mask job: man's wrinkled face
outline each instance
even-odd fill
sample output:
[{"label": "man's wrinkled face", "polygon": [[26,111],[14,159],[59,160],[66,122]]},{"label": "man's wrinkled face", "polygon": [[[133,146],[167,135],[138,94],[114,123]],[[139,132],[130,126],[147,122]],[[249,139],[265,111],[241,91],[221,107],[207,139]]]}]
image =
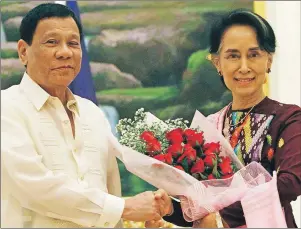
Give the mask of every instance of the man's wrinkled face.
[{"label": "man's wrinkled face", "polygon": [[82,53],[80,41],[80,34],[77,25],[72,17],[63,18],[55,17],[42,19],[38,24],[33,37],[32,44],[28,45],[25,41],[20,40],[18,46],[19,54],[23,55],[21,59],[23,63],[27,65],[27,73],[40,85],[45,88],[67,87],[74,79],[80,70],[81,64]]}]

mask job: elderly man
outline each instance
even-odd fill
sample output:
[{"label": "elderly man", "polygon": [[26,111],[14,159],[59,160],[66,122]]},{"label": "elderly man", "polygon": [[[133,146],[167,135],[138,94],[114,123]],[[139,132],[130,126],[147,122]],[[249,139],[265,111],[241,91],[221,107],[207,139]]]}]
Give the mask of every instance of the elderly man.
[{"label": "elderly man", "polygon": [[38,6],[29,12],[22,21],[20,28],[21,38],[18,43],[18,50],[19,58],[27,69],[20,84],[11,87],[1,92],[1,135],[2,182],[1,187],[2,210],[1,215],[2,227],[115,227],[122,218],[135,221],[157,220],[167,213],[164,206],[166,197],[166,193],[161,189],[155,196],[153,192],[142,193],[125,200],[121,198],[120,178],[115,157],[111,152],[108,137],[111,133],[108,122],[100,109],[91,102],[72,94],[68,87],[80,70],[82,53],[81,47],[82,37],[82,27],[72,11],[63,5],[49,3]]}]

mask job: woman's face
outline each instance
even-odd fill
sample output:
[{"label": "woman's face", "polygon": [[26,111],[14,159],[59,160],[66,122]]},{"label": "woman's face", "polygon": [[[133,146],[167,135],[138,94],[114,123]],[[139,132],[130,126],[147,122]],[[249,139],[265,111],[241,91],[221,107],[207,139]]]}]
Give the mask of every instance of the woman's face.
[{"label": "woman's face", "polygon": [[272,62],[272,56],[265,51],[260,49],[257,39],[256,31],[252,27],[244,25],[235,25],[228,28],[223,35],[218,56],[214,58],[214,63],[218,71],[220,71],[224,79],[226,85],[232,92],[233,96],[243,97],[253,95],[258,92],[262,92],[266,77],[266,73],[271,66]]}]

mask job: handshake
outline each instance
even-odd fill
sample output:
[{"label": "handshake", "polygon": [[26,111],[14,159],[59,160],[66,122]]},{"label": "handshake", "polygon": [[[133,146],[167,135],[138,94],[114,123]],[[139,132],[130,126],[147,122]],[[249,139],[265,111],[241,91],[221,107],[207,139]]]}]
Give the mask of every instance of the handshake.
[{"label": "handshake", "polygon": [[146,227],[159,227],[163,225],[162,217],[166,215],[171,214],[173,210],[172,202],[170,198],[167,193],[162,188],[154,192],[149,191],[141,193],[135,196],[125,200],[125,205],[122,217],[124,219],[132,221],[146,221],[145,224]]}]

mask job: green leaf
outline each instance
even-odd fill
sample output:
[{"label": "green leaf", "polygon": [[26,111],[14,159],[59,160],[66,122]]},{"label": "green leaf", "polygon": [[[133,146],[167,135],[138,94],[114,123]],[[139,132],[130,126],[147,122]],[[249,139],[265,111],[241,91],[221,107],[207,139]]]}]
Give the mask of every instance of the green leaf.
[{"label": "green leaf", "polygon": [[189,167],[187,158],[185,158],[183,159],[181,164],[184,169],[186,173],[189,173]]},{"label": "green leaf", "polygon": [[197,157],[200,158],[202,157],[202,150],[200,146],[199,149],[195,152],[197,152]]},{"label": "green leaf", "polygon": [[191,175],[195,178],[195,179],[200,180],[200,175],[197,173],[195,173]]},{"label": "green leaf", "polygon": [[198,147],[200,148],[200,158],[204,153],[202,147]]},{"label": "green leaf", "polygon": [[213,160],[213,171],[212,172],[215,177],[217,177],[218,172],[217,167],[217,160]]},{"label": "green leaf", "polygon": [[[234,173],[238,171],[238,169],[236,165],[234,164],[232,164],[232,169]],[[244,163],[243,162],[243,164],[244,164]]]},{"label": "green leaf", "polygon": [[200,176],[202,180],[207,180],[207,176],[203,175],[202,173],[198,173]]},{"label": "green leaf", "polygon": [[218,179],[222,178],[221,177],[221,175],[218,171],[217,174],[214,176]]},{"label": "green leaf", "polygon": [[212,167],[206,166],[205,167],[205,173],[207,174],[211,174],[213,169]]}]

